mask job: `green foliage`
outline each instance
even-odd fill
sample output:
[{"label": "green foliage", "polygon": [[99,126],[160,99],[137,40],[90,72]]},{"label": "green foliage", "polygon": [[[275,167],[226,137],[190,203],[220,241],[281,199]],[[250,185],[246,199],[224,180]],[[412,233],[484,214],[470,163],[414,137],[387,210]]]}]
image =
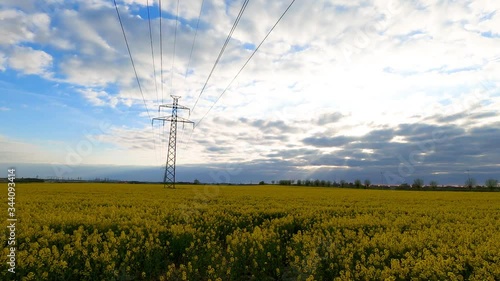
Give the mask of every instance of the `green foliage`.
[{"label": "green foliage", "polygon": [[292,182],[294,181],[290,180],[281,180],[277,183],[279,183],[279,185],[292,185]]},{"label": "green foliage", "polygon": [[361,188],[362,184],[361,180],[357,179],[356,179],[354,183],[354,186],[357,188]]},{"label": "green foliage", "polygon": [[371,186],[371,181],[369,179],[365,179],[364,182],[365,188],[367,188]]},{"label": "green foliage", "polygon": [[475,178],[468,178],[465,182],[465,187],[469,187],[467,188],[471,189],[476,186],[476,182]]},{"label": "green foliage", "polygon": [[413,188],[417,188],[419,189],[423,187],[424,185],[424,183],[423,179],[417,178],[418,179],[414,179],[414,181],[412,185]]},{"label": "green foliage", "polygon": [[485,186],[490,189],[493,190],[497,187],[498,187],[498,180],[494,179],[489,179],[485,181]]},{"label": "green foliage", "polygon": [[439,186],[438,185],[437,181],[432,180],[434,181],[430,181],[429,186],[433,189],[435,189]]},{"label": "green foliage", "polygon": [[[321,180],[317,179],[315,180],[297,180],[296,183],[297,186],[303,186],[322,187],[329,187],[334,186],[331,181],[327,180]],[[291,181],[292,185],[294,182],[295,181]],[[282,181],[286,183],[289,181]]]}]

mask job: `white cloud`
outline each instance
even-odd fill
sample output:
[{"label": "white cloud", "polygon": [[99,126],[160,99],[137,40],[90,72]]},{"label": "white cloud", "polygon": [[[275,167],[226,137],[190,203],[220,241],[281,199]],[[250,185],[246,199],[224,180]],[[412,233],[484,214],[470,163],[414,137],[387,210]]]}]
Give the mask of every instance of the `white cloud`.
[{"label": "white cloud", "polygon": [[[499,104],[494,95],[499,89],[500,45],[498,38],[490,38],[483,33],[498,34],[500,16],[494,1],[475,1],[468,3],[449,1],[437,3],[430,1],[373,1],[355,2],[345,1],[297,1],[229,90],[211,111],[202,125],[194,131],[190,148],[184,152],[184,163],[264,158],[272,147],[303,146],[301,139],[317,133],[358,136],[384,126],[392,128],[443,112],[449,114],[460,112],[465,102],[486,80],[492,89],[481,96],[484,110]],[[106,1],[79,1],[79,9],[64,2],[51,3],[59,12],[48,15],[26,8],[25,12],[14,10],[0,11],[7,28],[0,32],[0,41],[5,53],[12,53],[2,65],[30,74],[46,75],[48,70],[57,69],[58,82],[77,86],[79,93],[94,106],[139,105],[143,103],[112,2]],[[172,61],[175,24],[173,20],[163,19],[163,102],[170,102],[170,93],[182,95],[181,104],[192,107],[240,8],[241,1],[206,1],[188,77],[184,77],[189,57],[200,0],[181,1],[174,67]],[[191,118],[197,121],[207,112],[251,53],[244,44],[258,44],[286,7],[287,2],[257,0],[250,3]],[[156,114],[157,96],[155,80],[161,90],[159,39],[159,19],[152,19],[153,42],[157,77],[153,76],[148,22],[144,14],[138,15],[138,6],[145,6],[146,0],[119,1],[120,11],[143,92],[150,111]],[[282,140],[273,139],[248,123],[242,122],[241,118],[252,120],[279,120],[302,129]],[[141,130],[136,134],[133,129],[117,129],[105,140],[120,146],[121,152],[131,151],[141,135],[146,133]],[[324,113],[341,112],[345,117],[341,121],[322,126],[310,121]],[[163,9],[174,15],[177,1],[165,1]],[[56,48],[61,52],[52,57],[46,52],[44,43]],[[35,48],[19,46],[23,41],[41,45]],[[494,117],[480,121],[483,127],[496,121]],[[221,126],[218,121],[227,119],[235,122]],[[223,153],[214,153],[218,145],[226,149]],[[117,155],[112,150],[106,155]]]},{"label": "white cloud", "polygon": [[94,91],[90,89],[86,89],[84,90],[80,90],[80,92],[84,97],[87,100],[92,104],[96,106],[101,106],[106,105],[106,100],[110,98],[109,97],[107,93],[103,91]]},{"label": "white cloud", "polygon": [[0,111],[9,111],[10,109],[10,108],[3,106],[1,108],[0,106]]},{"label": "white cloud", "polygon": [[9,66],[14,69],[22,72],[25,74],[34,74],[43,76],[47,77],[50,76],[50,70],[52,66],[53,59],[51,55],[41,50],[35,50],[30,47],[16,47],[10,55],[8,61],[9,59]]},{"label": "white cloud", "polygon": [[88,60],[81,58],[75,56],[75,57],[67,59],[66,61],[62,62],[60,66],[63,74],[66,76],[66,82],[80,86],[99,87],[106,86],[107,84],[115,82],[119,79],[120,73],[126,74],[121,67],[119,67],[111,62],[108,62],[104,60]]},{"label": "white cloud", "polygon": [[7,61],[7,60],[5,56],[1,51],[0,53],[0,71],[4,71],[6,69],[6,65],[5,65]]},{"label": "white cloud", "polygon": [[[58,16],[65,28],[59,30],[62,36],[66,36],[76,43],[79,43],[78,49],[82,54],[95,56],[106,56],[108,52],[113,51],[112,48],[102,34],[106,32],[108,28],[100,28],[101,24],[115,23],[114,18],[106,21],[103,16],[103,11],[101,10],[90,12],[87,11],[80,13],[74,10],[64,10]],[[110,16],[108,12],[107,14],[108,18]],[[111,10],[105,10],[109,12]]]},{"label": "white cloud", "polygon": [[23,42],[29,42],[44,41],[50,37],[50,25],[51,21],[49,16],[45,13],[38,13],[28,14],[22,11],[9,9],[7,10],[0,10],[0,24],[2,27],[0,30],[0,45],[11,45]]},{"label": "white cloud", "polygon": [[109,106],[113,108],[117,106],[120,101],[124,103],[126,102],[122,100],[121,100],[115,96],[113,96],[102,90],[91,90],[93,89],[85,88],[87,89],[82,89],[78,90],[83,97],[93,105],[96,106]]}]

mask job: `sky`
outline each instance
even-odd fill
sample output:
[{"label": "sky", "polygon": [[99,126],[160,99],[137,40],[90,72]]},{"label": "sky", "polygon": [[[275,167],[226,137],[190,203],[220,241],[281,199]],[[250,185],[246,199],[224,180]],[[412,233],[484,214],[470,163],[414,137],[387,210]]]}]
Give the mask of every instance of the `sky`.
[{"label": "sky", "polygon": [[369,180],[376,184],[411,183],[417,178],[442,184],[463,184],[470,175],[481,185],[488,178],[500,179],[500,4],[496,1],[438,1],[416,0],[313,1],[297,0],[232,84],[232,80],[290,3],[286,1],[251,0],[203,91],[204,85],[243,3],[239,0],[202,0],[162,1],[161,26],[158,1],[134,0],[116,1],[140,84],[139,88],[113,2],[109,0],[40,1],[4,0],[0,5],[0,168],[15,167],[21,176],[84,178],[104,177],[158,181],[162,179],[170,124],[152,123],[150,118],[171,115],[167,109],[158,110],[160,104],[172,103],[171,95],[180,96],[179,103],[192,110],[179,110],[179,116],[193,120],[196,127],[179,125],[177,143],[177,179],[185,181],[199,179],[206,182],[253,182],[286,179]]}]

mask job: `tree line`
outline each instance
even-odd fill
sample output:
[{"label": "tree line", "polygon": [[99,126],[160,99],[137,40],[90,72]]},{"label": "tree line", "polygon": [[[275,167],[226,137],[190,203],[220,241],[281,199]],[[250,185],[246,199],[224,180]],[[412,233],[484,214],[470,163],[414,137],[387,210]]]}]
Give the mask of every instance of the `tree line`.
[{"label": "tree line", "polygon": [[[298,186],[323,187],[339,187],[352,188],[389,187],[389,185],[372,185],[369,179],[362,181],[359,179],[354,180],[354,182],[348,182],[344,180],[337,181],[313,179],[308,179],[306,180],[287,180],[271,181],[271,184],[285,185],[289,186],[293,185]],[[437,181],[432,180],[427,184],[425,184],[424,180],[420,178],[415,178],[412,184],[405,183],[395,186],[404,189],[425,189],[452,188],[457,186],[449,186],[439,185]],[[461,188],[478,189],[482,189],[486,188],[490,190],[494,190],[498,188],[498,180],[494,179],[487,179],[483,185],[479,185],[474,178],[468,178]],[[261,185],[267,184],[266,182],[262,181],[258,183]],[[394,188],[394,185],[390,186]]]}]

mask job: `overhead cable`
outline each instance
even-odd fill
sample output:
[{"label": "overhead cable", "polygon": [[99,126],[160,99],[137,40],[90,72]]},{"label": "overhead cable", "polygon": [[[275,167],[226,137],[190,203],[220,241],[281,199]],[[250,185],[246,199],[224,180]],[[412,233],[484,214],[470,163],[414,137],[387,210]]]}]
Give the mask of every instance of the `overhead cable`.
[{"label": "overhead cable", "polygon": [[227,86],[212,105],[209,109],[203,116],[196,124],[196,128],[199,125],[212,109],[219,100],[225,94],[232,84],[247,65],[252,58],[272,32],[281,20],[292,6],[296,0],[293,0],[288,6],[281,16],[280,17],[268,32],[261,42],[260,43],[255,49],[240,69]]},{"label": "overhead cable", "polygon": [[135,75],[138,86],[148,115],[149,119],[151,119],[147,105],[144,96],[140,82],[136,69],[132,55],[130,49],[126,35],[122,21],[117,5],[116,0],[112,0],[114,1],[114,5],[116,10],[119,21],[122,31],[126,45],[130,59]]}]

